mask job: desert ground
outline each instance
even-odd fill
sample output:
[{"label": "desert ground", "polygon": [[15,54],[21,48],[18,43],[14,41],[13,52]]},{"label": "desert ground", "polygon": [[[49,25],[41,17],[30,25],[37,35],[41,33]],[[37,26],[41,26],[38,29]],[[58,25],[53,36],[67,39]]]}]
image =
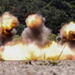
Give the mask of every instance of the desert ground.
[{"label": "desert ground", "polygon": [[47,61],[48,60],[44,61],[46,60],[42,61],[5,61],[1,60],[0,63],[0,75],[75,75],[75,61],[73,60],[64,60],[58,61],[60,60],[56,61],[49,61],[51,60]]}]

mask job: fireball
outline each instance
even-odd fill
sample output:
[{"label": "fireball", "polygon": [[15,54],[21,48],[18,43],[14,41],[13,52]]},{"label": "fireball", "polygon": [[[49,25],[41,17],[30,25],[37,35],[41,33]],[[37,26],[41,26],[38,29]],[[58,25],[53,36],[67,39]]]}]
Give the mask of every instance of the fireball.
[{"label": "fireball", "polygon": [[31,28],[40,27],[43,23],[43,19],[40,15],[36,14],[31,14],[33,15],[29,15],[26,20],[26,22],[27,26]]},{"label": "fireball", "polygon": [[1,54],[3,60],[62,60],[67,59],[65,60],[69,59],[73,59],[74,61],[75,56],[75,52],[70,49],[67,43],[65,46],[60,46],[55,42],[53,41],[49,46],[45,46],[42,48],[41,48],[34,44],[29,44],[27,45],[22,43],[18,43],[14,45],[11,46],[10,44],[5,46],[4,49]]},{"label": "fireball", "polygon": [[12,46],[9,45],[5,46],[4,50],[2,54],[2,59],[7,60],[26,60],[26,57],[29,57],[28,52],[23,49],[23,46],[20,42],[19,44]]},{"label": "fireball", "polygon": [[4,30],[11,30],[11,29],[16,27],[18,23],[18,19],[14,16],[7,12],[6,12],[2,15],[1,20],[1,24]]},{"label": "fireball", "polygon": [[63,38],[64,37],[69,40],[75,40],[75,23],[73,22],[71,22],[63,26],[60,32],[60,34]]},{"label": "fireball", "polygon": [[2,59],[5,60],[37,60],[42,59],[41,55],[42,57],[42,52],[38,47],[33,44],[26,45],[22,43],[18,43],[18,44],[12,46],[8,45],[6,45],[2,54]]}]

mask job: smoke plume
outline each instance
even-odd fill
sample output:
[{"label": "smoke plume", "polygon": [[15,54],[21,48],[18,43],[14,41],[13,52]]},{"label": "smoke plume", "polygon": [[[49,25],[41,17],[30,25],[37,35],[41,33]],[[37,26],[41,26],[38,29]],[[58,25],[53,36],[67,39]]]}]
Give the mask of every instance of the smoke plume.
[{"label": "smoke plume", "polygon": [[[38,14],[34,14],[30,16],[31,18],[32,19],[33,16],[35,17],[30,23],[28,23],[28,21],[27,20],[31,19],[28,16],[26,20],[26,24],[28,27],[24,29],[24,31],[22,32],[22,38],[23,38],[23,40],[25,43],[29,44],[29,43],[33,43],[37,45],[42,46],[45,45],[48,42],[48,37],[49,37],[49,35],[51,35],[51,33],[52,32],[51,29],[48,28],[44,25],[44,21],[45,19],[41,15],[38,15]],[[39,21],[39,19],[42,21]],[[40,24],[39,22],[41,22]],[[36,15],[37,15],[37,16]],[[44,19],[44,20],[43,19]],[[29,24],[29,25],[28,25]],[[32,26],[33,25],[33,26]]]}]

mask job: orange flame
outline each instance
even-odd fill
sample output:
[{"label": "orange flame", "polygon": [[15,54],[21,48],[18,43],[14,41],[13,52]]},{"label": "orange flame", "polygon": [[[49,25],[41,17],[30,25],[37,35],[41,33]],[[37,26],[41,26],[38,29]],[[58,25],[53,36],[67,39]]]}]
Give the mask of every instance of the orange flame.
[{"label": "orange flame", "polygon": [[75,35],[75,23],[73,22],[71,22],[62,27],[61,32],[60,32],[62,36],[66,37],[66,38],[71,40],[75,40],[74,36],[72,35]]},{"label": "orange flame", "polygon": [[3,30],[5,34],[10,34],[6,31],[9,30],[10,30],[16,27],[19,22],[18,21],[17,17],[14,16],[7,12],[6,12],[2,15],[0,23],[2,28],[3,28]]},{"label": "orange flame", "polygon": [[38,27],[41,25],[42,25],[43,21],[42,17],[41,16],[36,14],[31,14],[33,15],[29,15],[26,20],[26,22],[27,26],[31,28]]},{"label": "orange flame", "polygon": [[[73,59],[74,61],[75,56],[75,52],[70,49],[67,43],[65,46],[64,48],[64,46],[60,46],[55,42],[53,41],[51,45],[43,48],[40,48],[34,44],[28,44],[28,45],[21,43],[16,44],[12,46],[10,45],[6,45],[1,55],[2,55],[2,59],[5,60],[60,60],[69,59]],[[62,51],[62,55],[61,53]]]},{"label": "orange flame", "polygon": [[40,54],[41,56],[41,52],[40,49],[36,46],[33,45],[35,44],[26,45],[22,43],[21,43],[11,46],[10,45],[8,46],[9,45],[5,46],[4,50],[2,54],[2,58],[5,60],[34,60],[36,58],[37,61],[37,56],[38,58]]}]

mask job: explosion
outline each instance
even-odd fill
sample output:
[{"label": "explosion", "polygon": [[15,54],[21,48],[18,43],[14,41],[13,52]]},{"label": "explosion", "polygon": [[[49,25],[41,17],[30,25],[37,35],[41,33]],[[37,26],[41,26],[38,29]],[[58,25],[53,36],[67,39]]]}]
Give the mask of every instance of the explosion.
[{"label": "explosion", "polygon": [[2,15],[1,19],[2,21],[1,22],[3,29],[7,30],[5,29],[10,30],[11,30],[11,29],[16,27],[18,23],[18,21],[17,17],[14,16],[7,12],[6,12]]},{"label": "explosion", "polygon": [[[25,21],[27,26],[23,31],[22,34],[22,38],[20,40],[16,41],[15,42],[13,38],[13,40],[8,42],[4,45],[3,46],[3,47],[0,53],[2,59],[5,60],[64,60],[66,59],[75,60],[75,29],[74,31],[75,26],[74,28],[75,23],[73,22],[71,22],[63,26],[60,31],[60,34],[57,39],[60,38],[59,42],[52,41],[50,42],[48,41],[48,37],[50,37],[52,33],[52,30],[48,28],[44,25],[45,17],[44,19],[41,15],[35,14],[31,14],[33,15],[29,15],[26,19]],[[4,22],[1,24],[1,28],[3,27],[6,31],[6,29],[9,30],[8,32],[10,32],[10,30],[14,28],[18,22],[17,18],[15,17],[13,18],[11,14],[7,13],[6,14],[8,15],[3,14],[2,17],[4,19],[0,19],[3,21],[0,21],[0,22]],[[64,44],[60,44],[61,41]],[[3,35],[7,35],[6,33]],[[1,32],[0,34],[2,34]]]},{"label": "explosion", "polygon": [[29,15],[26,20],[26,23],[29,28],[36,28],[40,27],[43,23],[45,19],[40,15],[36,14],[31,14],[33,15]]},{"label": "explosion", "polygon": [[63,45],[66,44],[64,49],[63,52],[64,50],[66,55],[69,51],[70,53],[71,54],[67,55],[67,58],[74,59],[75,61],[75,23],[73,22],[71,22],[66,24],[61,28],[59,36],[57,36],[57,40],[60,39],[59,42],[59,44]]},{"label": "explosion", "polygon": [[57,39],[60,38],[62,43],[66,42],[67,41],[75,41],[75,23],[73,22],[72,22],[65,24],[62,28],[61,27],[60,34]]},{"label": "explosion", "polygon": [[[14,16],[8,12],[6,12],[1,16],[0,21],[0,37],[2,41],[3,44],[4,41],[8,41],[6,40],[12,38],[13,35],[17,33],[15,32],[17,32],[15,28],[16,28],[19,22],[18,21],[17,17]],[[9,38],[8,39],[8,37],[9,37]]]},{"label": "explosion", "polygon": [[24,42],[27,43],[33,43],[37,45],[41,46],[45,45],[48,41],[48,38],[51,34],[51,29],[47,28],[44,24],[43,16],[42,18],[41,15],[35,14],[31,14],[33,15],[28,16],[26,20],[26,24],[28,27],[24,29],[24,31],[22,33],[22,37]]}]

